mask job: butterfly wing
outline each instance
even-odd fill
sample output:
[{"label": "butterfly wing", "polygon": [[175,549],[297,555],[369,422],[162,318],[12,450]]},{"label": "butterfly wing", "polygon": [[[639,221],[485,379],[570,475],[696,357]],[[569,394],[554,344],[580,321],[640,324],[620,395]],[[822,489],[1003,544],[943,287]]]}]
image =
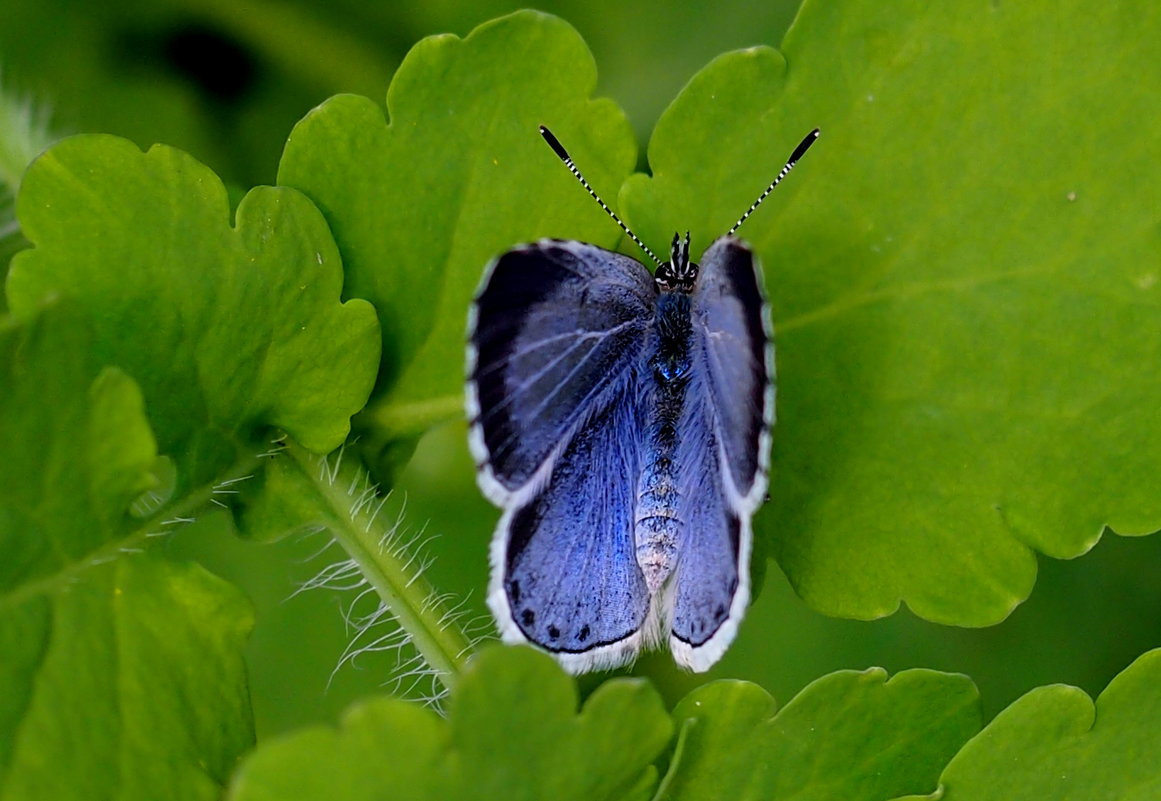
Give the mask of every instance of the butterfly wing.
[{"label": "butterfly wing", "polygon": [[649,272],[635,260],[585,243],[546,240],[507,252],[493,262],[472,307],[469,322],[467,410],[472,426],[470,442],[477,463],[481,487],[491,500],[502,506],[544,466],[549,455],[586,416],[607,404],[641,348],[652,319],[656,290]]},{"label": "butterfly wing", "polygon": [[681,472],[682,517],[686,522],[686,535],[673,589],[670,645],[677,662],[701,672],[717,661],[731,642],[749,601],[749,565],[752,540],[750,517],[764,499],[767,482],[770,435],[774,415],[773,350],[768,311],[763,298],[757,260],[751,250],[734,237],[717,239],[703,257],[693,298],[693,371],[682,419]]},{"label": "butterfly wing", "polygon": [[552,461],[551,478],[528,500],[509,509],[502,518],[492,545],[492,579],[488,602],[500,625],[503,639],[510,642],[530,641],[555,654],[565,668],[575,673],[618,666],[631,660],[641,648],[657,638],[649,592],[635,556],[634,525],[635,477],[640,471],[641,404],[636,399],[635,380],[629,380],[606,407],[588,421]]},{"label": "butterfly wing", "polygon": [[633,503],[640,458],[639,377],[647,335],[652,323],[656,290],[649,272],[634,260],[583,243],[544,241],[503,254],[494,264],[475,303],[469,329],[467,407],[472,422],[471,443],[484,493],[505,510],[491,545],[492,577],[488,600],[506,642],[530,641],[556,654],[565,667],[575,672],[625,663],[639,650],[650,616],[649,595],[633,552]]},{"label": "butterfly wing", "polygon": [[704,254],[694,299],[695,334],[705,358],[708,394],[725,458],[725,473],[731,504],[742,512],[751,513],[764,501],[769,460],[770,431],[774,421],[774,352],[769,312],[761,286],[760,266],[754,253],[743,243],[734,237],[721,237]]}]

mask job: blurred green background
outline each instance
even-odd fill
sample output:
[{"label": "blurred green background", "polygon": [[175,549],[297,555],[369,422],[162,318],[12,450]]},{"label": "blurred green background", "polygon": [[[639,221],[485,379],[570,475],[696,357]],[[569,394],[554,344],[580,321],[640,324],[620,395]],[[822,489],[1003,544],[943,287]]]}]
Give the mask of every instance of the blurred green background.
[{"label": "blurred green background", "polygon": [[[282,144],[294,123],[316,104],[337,92],[357,92],[382,101],[393,70],[416,40],[433,33],[467,34],[476,24],[521,6],[500,2],[363,3],[356,0],[233,3],[226,0],[133,0],[115,5],[54,0],[5,0],[0,15],[0,74],[7,90],[28,95],[51,111],[54,132],[103,131],[125,136],[144,146],[161,141],[188,150],[237,188],[273,181]],[[1161,643],[1161,583],[1143,566],[1161,561],[1161,537],[1126,539],[1108,536],[1087,556],[1067,563],[1044,559],[1034,596],[1001,625],[981,631],[927,625],[906,612],[872,623],[827,619],[798,601],[773,563],[736,644],[710,675],[757,680],[783,702],[811,680],[831,670],[881,665],[892,671],[921,666],[968,673],[979,684],[988,717],[1036,685],[1066,681],[1095,694],[1138,654]],[[389,654],[369,654],[332,672],[353,635],[340,614],[354,594],[319,590],[295,594],[295,590],[338,556],[322,535],[290,538],[272,547],[245,542],[232,535],[226,515],[216,513],[160,545],[172,553],[196,558],[245,589],[257,606],[259,623],[250,644],[253,697],[260,736],[310,722],[331,719],[354,698],[389,684],[393,659]],[[688,0],[677,7],[659,2],[589,2],[540,3],[573,24],[590,44],[601,74],[598,94],[612,97],[626,110],[643,146],[656,118],[687,80],[723,50],[780,42],[798,7],[794,2]],[[434,560],[428,575],[439,589],[463,596],[480,633],[492,632],[483,601],[487,578],[487,545],[498,514],[476,491],[462,424],[440,427],[423,440],[392,498],[388,515],[401,515],[402,524]],[[672,701],[704,678],[678,674],[664,654],[643,659],[636,670],[649,672]]]}]

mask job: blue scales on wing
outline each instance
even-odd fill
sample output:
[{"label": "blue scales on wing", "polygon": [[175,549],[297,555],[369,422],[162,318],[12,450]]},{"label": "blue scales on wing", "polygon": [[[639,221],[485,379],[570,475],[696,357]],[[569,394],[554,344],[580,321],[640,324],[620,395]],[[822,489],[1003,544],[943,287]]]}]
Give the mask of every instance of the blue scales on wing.
[{"label": "blue scales on wing", "polygon": [[703,670],[716,661],[732,641],[749,600],[749,564],[752,541],[750,517],[765,496],[770,427],[773,421],[773,353],[754,253],[736,239],[723,236],[703,256],[692,300],[691,378],[680,426],[682,437],[678,451],[680,512],[686,531],[673,588],[670,647],[677,661],[695,670]]},{"label": "blue scales on wing", "polygon": [[506,602],[511,618],[524,637],[568,659],[561,660],[571,667],[611,667],[632,658],[639,650],[651,609],[650,593],[634,554],[633,519],[634,483],[625,479],[640,472],[638,439],[640,404],[630,399],[631,387],[627,386],[582,428],[553,462],[551,478],[538,493],[505,515],[507,540],[503,560],[503,598],[490,598],[494,605]]},{"label": "blue scales on wing", "polygon": [[468,410],[472,418],[471,442],[485,492],[505,509],[492,548],[493,579],[488,598],[507,641],[529,640],[555,653],[576,671],[625,661],[623,654],[634,651],[650,608],[649,594],[633,555],[633,477],[639,472],[640,403],[636,396],[646,339],[652,326],[657,290],[649,272],[635,260],[578,242],[543,241],[505,253],[492,267],[476,300],[469,340]]}]

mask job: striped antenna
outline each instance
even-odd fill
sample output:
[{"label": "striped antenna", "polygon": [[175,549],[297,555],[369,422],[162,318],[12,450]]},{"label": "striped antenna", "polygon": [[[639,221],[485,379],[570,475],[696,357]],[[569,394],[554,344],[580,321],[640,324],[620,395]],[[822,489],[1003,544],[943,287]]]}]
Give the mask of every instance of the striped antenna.
[{"label": "striped antenna", "polygon": [[621,220],[611,208],[606,205],[589,184],[575,165],[568,153],[555,136],[545,126],[541,125],[538,131],[559,158],[600,206],[632,240],[637,246],[653,260],[659,268],[662,264],[660,260]]},{"label": "striped antenna", "polygon": [[771,193],[777,185],[781,182],[820,135],[820,131],[816,128],[805,137],[794,150],[786,163],[776,177],[727,233],[732,236],[745,221]]}]

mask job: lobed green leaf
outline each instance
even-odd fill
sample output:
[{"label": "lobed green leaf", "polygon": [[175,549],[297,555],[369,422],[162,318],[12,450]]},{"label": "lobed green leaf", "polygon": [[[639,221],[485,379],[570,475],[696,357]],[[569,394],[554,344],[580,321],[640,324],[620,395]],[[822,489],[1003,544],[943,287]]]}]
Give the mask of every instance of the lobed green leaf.
[{"label": "lobed green leaf", "polygon": [[549,657],[525,648],[493,648],[480,652],[452,696],[446,721],[430,710],[390,698],[373,699],[351,708],[339,729],[309,729],[262,746],[240,767],[229,797],[234,801],[261,801],[287,798],[356,801],[390,797],[394,799],[584,799],[648,798],[647,791],[657,780],[652,764],[668,740],[673,727],[655,691],[643,680],[617,679],[604,683],[577,712],[576,686]]},{"label": "lobed green leaf", "polygon": [[1145,653],[1112,681],[1096,701],[1075,687],[1060,685],[1040,687],[1014,702],[963,748],[948,765],[940,781],[942,801],[1016,801],[1042,799],[1064,801],[1144,801],[1161,796],[1161,729],[1156,725],[1161,713],[1161,649]]},{"label": "lobed green leaf", "polygon": [[23,324],[9,318],[0,322],[0,436],[4,457],[0,462],[0,592],[9,597],[31,583],[57,575],[124,535],[132,523],[126,511],[131,501],[153,485],[156,445],[144,413],[141,393],[133,380],[116,368],[101,369],[92,352],[92,333],[76,305],[58,303]]},{"label": "lobed green leaf", "polygon": [[841,671],[816,680],[776,714],[774,700],[757,685],[724,679],[696,689],[679,703],[673,714],[683,733],[660,799],[836,799],[877,801],[913,789],[932,787],[943,766],[981,726],[978,692],[968,677],[925,670],[904,671],[889,679],[881,668],[861,672]]},{"label": "lobed green leaf", "polygon": [[15,256],[7,283],[9,303],[17,316],[28,314],[46,296],[57,294],[75,298],[90,313],[96,336],[94,348],[98,362],[118,365],[137,378],[162,452],[174,456],[183,487],[198,485],[234,463],[240,449],[252,451],[265,428],[278,426],[311,450],[326,452],[342,442],[349,430],[349,417],[364,405],[379,357],[375,311],[363,300],[338,304],[342,275],[338,254],[322,217],[306,198],[291,189],[259,187],[240,202],[233,227],[224,187],[210,170],[176,149],[156,145],[145,154],[125,140],[98,134],[63,140],[32,164],[23,181],[18,208],[25,235],[36,246]]},{"label": "lobed green leaf", "polygon": [[520,12],[482,25],[463,40],[450,35],[426,38],[414,47],[397,70],[387,96],[388,121],[379,107],[361,96],[337,96],[314,110],[291,133],[280,165],[279,182],[302,190],[320,207],[335,235],[348,274],[347,294],[370,299],[383,320],[383,368],[371,418],[384,436],[407,436],[461,414],[465,327],[470,301],[490,259],[514,245],[546,236],[583,239],[611,247],[620,231],[604,217],[537,133],[538,124],[548,125],[570,149],[597,190],[611,196],[632,168],[637,155],[632,132],[622,112],[611,101],[589,99],[596,82],[596,66],[582,38],[563,20],[535,12]]}]

